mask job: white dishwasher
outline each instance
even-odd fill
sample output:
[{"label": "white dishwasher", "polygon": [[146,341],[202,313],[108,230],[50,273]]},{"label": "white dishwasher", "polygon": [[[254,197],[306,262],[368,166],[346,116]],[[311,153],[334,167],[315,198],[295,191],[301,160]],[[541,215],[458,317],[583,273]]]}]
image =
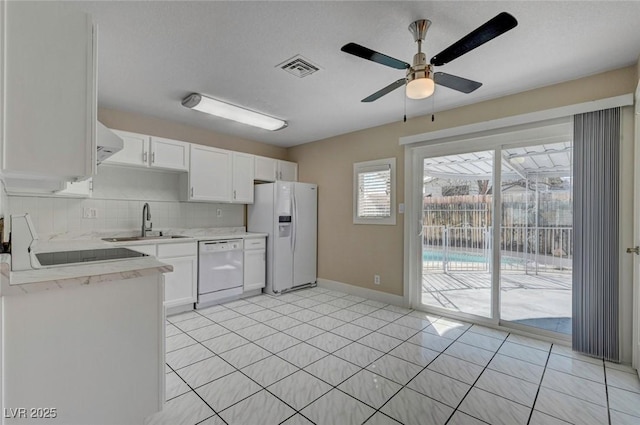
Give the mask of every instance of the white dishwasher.
[{"label": "white dishwasher", "polygon": [[200,241],[198,253],[198,301],[195,308],[203,308],[219,302],[243,294],[243,239],[231,239],[229,240]]}]

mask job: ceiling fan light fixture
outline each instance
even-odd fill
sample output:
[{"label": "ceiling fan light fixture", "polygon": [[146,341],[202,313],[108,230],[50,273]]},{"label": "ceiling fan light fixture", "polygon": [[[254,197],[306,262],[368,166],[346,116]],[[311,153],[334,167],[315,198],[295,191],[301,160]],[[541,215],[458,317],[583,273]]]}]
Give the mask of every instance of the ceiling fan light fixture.
[{"label": "ceiling fan light fixture", "polygon": [[421,67],[410,69],[407,75],[406,94],[407,98],[419,100],[427,98],[434,94],[435,84],[433,77],[433,73],[430,67],[427,66],[423,68]]},{"label": "ceiling fan light fixture", "polygon": [[426,98],[431,96],[434,92],[435,88],[435,84],[433,80],[427,77],[423,77],[421,78],[415,79],[407,83],[406,90],[406,94],[408,98],[417,100]]},{"label": "ceiling fan light fixture", "polygon": [[219,117],[271,131],[279,130],[288,126],[286,121],[272,117],[218,100],[197,93],[193,93],[182,100],[182,105],[188,108],[193,109]]}]

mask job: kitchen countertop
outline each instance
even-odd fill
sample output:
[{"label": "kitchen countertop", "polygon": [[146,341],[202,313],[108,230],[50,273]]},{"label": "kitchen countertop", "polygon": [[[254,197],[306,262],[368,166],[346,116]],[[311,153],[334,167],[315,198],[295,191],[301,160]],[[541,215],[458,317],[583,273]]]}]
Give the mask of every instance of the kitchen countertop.
[{"label": "kitchen countertop", "polygon": [[92,249],[93,246],[99,246],[106,243],[110,246],[140,245],[174,243],[208,240],[215,240],[240,238],[244,239],[266,237],[269,235],[264,233],[247,232],[245,227],[226,227],[224,228],[194,228],[190,229],[174,228],[176,229],[168,228],[162,230],[163,235],[169,235],[188,236],[184,238],[168,239],[155,239],[151,238],[137,241],[113,242],[108,242],[102,241],[102,238],[112,238],[138,236],[140,232],[125,231],[127,232],[97,232],[54,235],[39,240],[37,252],[46,252],[79,249]]},{"label": "kitchen countertop", "polygon": [[[216,240],[237,239],[249,239],[265,237],[269,235],[265,233],[241,232],[235,232],[233,233],[221,233],[206,235],[203,234],[195,236],[187,235],[189,237],[170,239],[155,239],[151,238],[143,240],[115,242],[105,242],[113,246],[130,246],[154,244],[176,243],[187,242]],[[182,234],[174,233],[169,234],[174,235],[187,236]]]},{"label": "kitchen countertop", "polygon": [[[2,279],[0,287],[3,295],[22,294],[46,290],[59,289],[71,286],[86,285],[110,281],[134,278],[153,273],[172,272],[172,266],[162,263],[154,257],[136,258],[94,263],[52,267],[14,272],[10,271],[10,256],[3,253],[0,257],[0,272]],[[232,228],[172,229],[162,230],[165,235],[180,235],[189,237],[172,239],[149,239],[137,241],[113,242],[102,241],[102,238],[132,236],[132,232],[117,234],[105,232],[75,235],[59,235],[36,241],[33,246],[34,253],[98,249],[104,248],[155,244],[178,243],[239,238],[246,239],[264,237],[268,234],[247,232],[243,226]]]},{"label": "kitchen countertop", "polygon": [[9,254],[1,254],[0,259],[0,273],[2,277],[0,288],[1,296],[18,295],[55,289],[64,289],[70,287],[97,284],[117,280],[125,280],[158,273],[164,273],[173,271],[173,267],[159,261],[153,257],[148,257],[96,263],[46,268],[12,272],[10,265],[11,260]]}]

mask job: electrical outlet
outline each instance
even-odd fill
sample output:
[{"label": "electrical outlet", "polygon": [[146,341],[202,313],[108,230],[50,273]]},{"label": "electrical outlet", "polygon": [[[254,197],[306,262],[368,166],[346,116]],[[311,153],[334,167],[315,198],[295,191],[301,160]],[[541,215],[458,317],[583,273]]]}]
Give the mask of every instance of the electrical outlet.
[{"label": "electrical outlet", "polygon": [[374,275],[374,284],[376,285],[380,285],[380,276],[378,275]]},{"label": "electrical outlet", "polygon": [[83,218],[88,219],[96,219],[98,216],[97,209],[95,208],[83,208]]},{"label": "electrical outlet", "polygon": [[217,218],[221,218],[222,216],[222,211],[219,207],[216,211],[216,216]]}]

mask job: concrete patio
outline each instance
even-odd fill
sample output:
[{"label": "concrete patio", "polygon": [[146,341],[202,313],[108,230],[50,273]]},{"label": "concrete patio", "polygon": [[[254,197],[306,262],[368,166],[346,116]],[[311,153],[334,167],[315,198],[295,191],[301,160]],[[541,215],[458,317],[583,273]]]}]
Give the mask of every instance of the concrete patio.
[{"label": "concrete patio", "polygon": [[[522,271],[502,271],[501,276],[501,319],[565,334],[571,334],[571,273],[554,273],[526,274]],[[424,270],[422,280],[422,300],[423,304],[486,317],[490,317],[491,309],[491,274],[485,271],[447,272],[432,270]]]}]

